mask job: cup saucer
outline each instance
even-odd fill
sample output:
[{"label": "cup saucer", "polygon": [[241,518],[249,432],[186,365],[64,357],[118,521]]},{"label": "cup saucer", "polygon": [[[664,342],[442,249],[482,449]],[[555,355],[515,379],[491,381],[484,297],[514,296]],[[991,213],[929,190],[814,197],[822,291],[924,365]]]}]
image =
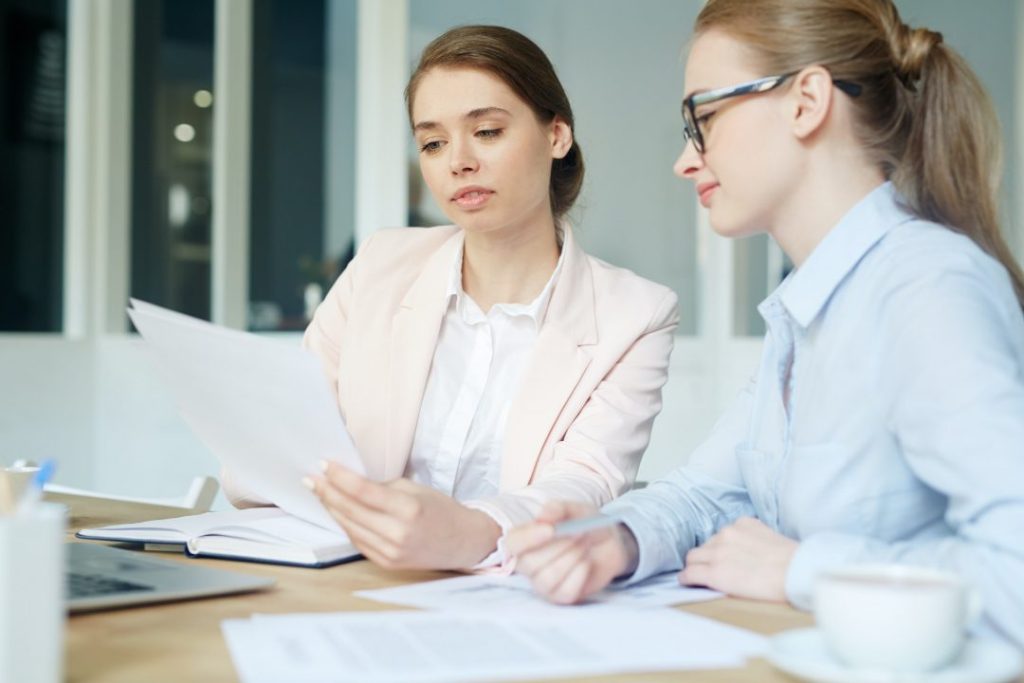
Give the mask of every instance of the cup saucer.
[{"label": "cup saucer", "polygon": [[837,661],[829,652],[820,631],[814,627],[787,631],[771,638],[768,659],[774,666],[800,679],[825,683],[1005,683],[1019,676],[1022,670],[1021,654],[1009,645],[996,640],[969,638],[960,656],[953,662],[940,670],[910,674],[850,668]]}]

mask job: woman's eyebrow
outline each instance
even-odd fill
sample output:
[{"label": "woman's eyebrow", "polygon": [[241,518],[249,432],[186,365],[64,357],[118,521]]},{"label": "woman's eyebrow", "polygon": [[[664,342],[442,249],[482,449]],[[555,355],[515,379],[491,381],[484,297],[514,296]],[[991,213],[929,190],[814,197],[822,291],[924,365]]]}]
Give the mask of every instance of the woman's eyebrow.
[{"label": "woman's eyebrow", "polygon": [[[463,116],[463,119],[468,120],[478,119],[497,114],[502,115],[511,116],[510,112],[503,108],[495,106],[489,106],[472,109]],[[414,132],[434,130],[440,127],[439,123],[427,120],[416,123],[413,128]]]},{"label": "woman's eyebrow", "polygon": [[500,107],[494,106],[480,108],[473,109],[464,116],[465,119],[476,119],[495,114],[511,115],[509,111]]}]

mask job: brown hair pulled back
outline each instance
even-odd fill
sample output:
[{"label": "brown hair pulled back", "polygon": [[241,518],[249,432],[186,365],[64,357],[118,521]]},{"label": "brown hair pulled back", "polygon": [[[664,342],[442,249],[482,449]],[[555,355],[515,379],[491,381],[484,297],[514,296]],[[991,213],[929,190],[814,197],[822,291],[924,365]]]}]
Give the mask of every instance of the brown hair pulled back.
[{"label": "brown hair pulled back", "polygon": [[793,72],[810,65],[824,65],[835,78],[860,83],[863,93],[853,100],[857,135],[870,155],[903,196],[915,214],[966,235],[1003,264],[1009,272],[1019,301],[1024,305],[1024,277],[1000,230],[997,195],[1001,165],[1001,140],[999,124],[990,97],[963,58],[943,42],[941,34],[924,28],[911,29],[903,22],[892,0],[708,0],[694,24],[697,36],[715,28],[745,43],[767,75]]},{"label": "brown hair pulled back", "polygon": [[501,26],[471,25],[453,28],[432,41],[424,50],[405,90],[405,96],[410,122],[416,90],[425,74],[435,68],[469,68],[483,70],[499,78],[528,105],[541,123],[549,123],[557,116],[564,120],[573,132],[573,144],[565,157],[552,161],[549,195],[553,215],[559,219],[572,207],[581,190],[584,174],[583,153],[575,139],[574,118],[568,98],[549,59],[535,43],[516,31]]}]

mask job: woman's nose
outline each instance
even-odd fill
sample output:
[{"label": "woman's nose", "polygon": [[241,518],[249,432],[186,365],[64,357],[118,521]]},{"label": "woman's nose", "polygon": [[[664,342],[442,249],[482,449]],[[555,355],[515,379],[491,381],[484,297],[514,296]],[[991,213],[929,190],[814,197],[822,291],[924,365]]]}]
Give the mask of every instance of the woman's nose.
[{"label": "woman's nose", "polygon": [[701,168],[703,167],[703,158],[701,154],[697,152],[696,148],[692,140],[687,138],[679,156],[673,166],[673,170],[676,175],[681,178],[688,178]]},{"label": "woman's nose", "polygon": [[476,171],[479,165],[476,156],[473,152],[471,145],[462,143],[453,143],[451,147],[452,151],[450,159],[450,169],[453,175],[459,175]]}]

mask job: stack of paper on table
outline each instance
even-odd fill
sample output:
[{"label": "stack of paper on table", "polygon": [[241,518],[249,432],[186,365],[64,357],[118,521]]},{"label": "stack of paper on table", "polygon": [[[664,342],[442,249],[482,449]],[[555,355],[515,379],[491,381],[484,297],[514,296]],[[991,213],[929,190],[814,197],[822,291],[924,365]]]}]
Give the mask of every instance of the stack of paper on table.
[{"label": "stack of paper on table", "polygon": [[[128,313],[152,351],[176,399],[181,414],[200,440],[215,454],[240,488],[279,507],[266,517],[244,511],[232,511],[126,527],[90,530],[81,537],[131,541],[130,536],[157,535],[190,545],[195,551],[257,560],[291,562],[316,566],[334,562],[356,555],[347,537],[316,496],[300,483],[304,476],[320,474],[319,462],[331,459],[360,474],[366,472],[340,415],[319,359],[307,350],[222,327],[133,299]],[[229,527],[236,527],[231,538],[224,533]]]},{"label": "stack of paper on table", "polygon": [[222,622],[222,629],[241,680],[245,683],[292,681],[426,683],[561,677],[647,671],[741,667],[749,657],[762,655],[768,647],[765,637],[712,620],[670,609],[623,610],[607,607],[590,610],[569,607],[558,611],[524,613],[442,612],[378,612],[263,616]]},{"label": "stack of paper on table", "polygon": [[256,616],[248,620],[223,621],[222,630],[243,683],[268,683],[275,680],[422,683],[562,677],[648,671],[742,667],[748,658],[764,654],[768,643],[763,636],[664,606],[721,598],[720,592],[680,586],[674,571],[627,587],[606,589],[581,606],[556,606],[535,596],[524,577],[487,575],[467,576],[355,593],[360,597],[433,610],[429,612],[377,612]]}]

